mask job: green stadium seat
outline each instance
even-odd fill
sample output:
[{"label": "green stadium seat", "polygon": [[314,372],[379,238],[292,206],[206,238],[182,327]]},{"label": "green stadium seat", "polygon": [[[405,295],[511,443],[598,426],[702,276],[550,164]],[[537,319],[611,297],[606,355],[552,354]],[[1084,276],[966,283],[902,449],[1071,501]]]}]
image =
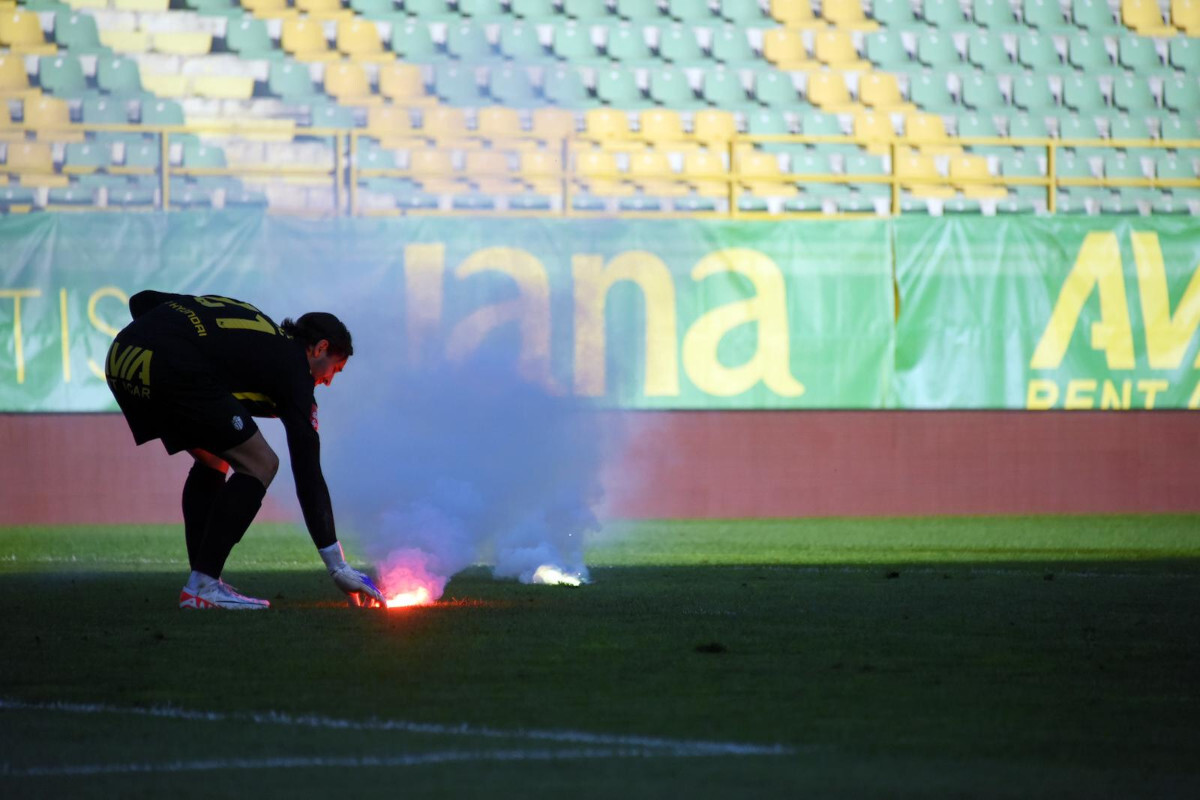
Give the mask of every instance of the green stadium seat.
[{"label": "green stadium seat", "polygon": [[715,15],[710,7],[708,0],[667,0],[667,12],[670,17],[682,23],[693,25],[712,25],[718,23],[719,19]]},{"label": "green stadium seat", "polygon": [[359,16],[365,19],[378,22],[388,22],[394,24],[401,24],[406,17],[393,0],[349,0],[349,7]]},{"label": "green stadium seat", "polygon": [[540,105],[539,97],[526,69],[520,66],[506,64],[491,68],[488,74],[488,94],[501,105],[519,109],[532,108]]},{"label": "green stadium seat", "polygon": [[65,148],[63,166],[63,171],[69,173],[93,172],[110,166],[112,158],[111,145],[107,143],[89,142],[68,143]]},{"label": "green stadium seat", "polygon": [[974,72],[962,77],[961,82],[960,97],[962,105],[973,110],[987,112],[1000,112],[1007,104],[1005,98],[995,74],[987,72]]},{"label": "green stadium seat", "polygon": [[[956,120],[955,131],[956,135],[961,138],[980,137],[998,137],[1002,135],[994,117],[991,113],[978,113],[972,112],[959,115]],[[1012,148],[1000,145],[984,145],[968,144],[969,152],[979,155],[1005,155],[1012,151]]]},{"label": "green stadium seat", "polygon": [[1033,72],[1028,72],[1014,78],[1012,82],[1012,102],[1015,107],[1033,113],[1043,113],[1057,108],[1058,104],[1053,92],[1049,79],[1046,75]]},{"label": "green stadium seat", "polygon": [[928,26],[940,30],[942,34],[948,38],[950,34],[969,28],[970,24],[966,18],[959,0],[925,0],[922,4],[922,18]]},{"label": "green stadium seat", "polygon": [[286,55],[282,49],[277,46],[270,36],[265,20],[246,15],[239,19],[228,20],[225,36],[226,47],[243,59],[250,60],[268,59],[273,60],[282,60]]},{"label": "green stadium seat", "polygon": [[81,106],[81,122],[86,125],[122,125],[129,123],[128,106],[126,102],[102,95],[91,94],[83,98]]},{"label": "green stadium seat", "polygon": [[309,125],[313,128],[353,129],[357,126],[353,109],[331,102],[313,104],[310,108]]},{"label": "green stadium seat", "polygon": [[962,65],[962,60],[956,47],[952,36],[942,30],[932,29],[922,33],[917,37],[916,60],[926,67],[934,70],[945,71],[952,71]]},{"label": "green stadium seat", "polygon": [[433,92],[444,102],[453,106],[481,106],[487,104],[474,66],[456,63],[442,63],[434,66]]},{"label": "green stadium seat", "polygon": [[[1093,140],[1100,138],[1100,133],[1094,117],[1087,115],[1070,114],[1059,118],[1058,123],[1058,139],[1065,141]],[[1068,150],[1060,149],[1060,153],[1073,152],[1081,158],[1089,158],[1095,155],[1103,155],[1108,148],[1083,145],[1071,145]]]},{"label": "green stadium seat", "polygon": [[1174,70],[1165,64],[1156,47],[1155,40],[1149,37],[1129,34],[1118,38],[1118,63],[1128,71],[1135,72],[1142,76],[1156,76]]},{"label": "green stadium seat", "polygon": [[[1045,117],[1039,113],[1035,114],[1023,113],[1014,116],[1007,121],[1007,136],[1011,139],[1050,139],[1049,131]],[[1023,146],[1025,152],[1036,155],[1044,154],[1046,147],[1038,145]]]},{"label": "green stadium seat", "polygon": [[1142,76],[1127,73],[1114,79],[1112,90],[1112,96],[1113,106],[1122,111],[1129,113],[1154,113],[1159,110],[1159,106],[1147,79]]},{"label": "green stadium seat", "polygon": [[605,51],[609,59],[630,67],[656,65],[658,61],[645,37],[642,26],[623,22],[607,28]]},{"label": "green stadium seat", "polygon": [[749,40],[744,29],[730,25],[726,25],[714,31],[711,46],[711,54],[712,58],[728,67],[745,67],[759,65],[763,61],[750,45]]},{"label": "green stadium seat", "polygon": [[1164,152],[1155,159],[1155,174],[1157,178],[1167,180],[1194,180],[1199,176],[1191,159],[1174,152]]},{"label": "green stadium seat", "polygon": [[612,16],[609,11],[606,0],[562,0],[561,7],[562,14],[581,23],[602,23],[612,21]]},{"label": "green stadium seat", "polygon": [[794,110],[802,101],[790,73],[777,70],[760,70],[754,73],[753,86],[753,93],[758,102],[765,106],[782,108],[788,110]]},{"label": "green stadium seat", "polygon": [[1036,29],[1043,34],[1063,34],[1075,28],[1064,14],[1060,4],[1060,0],[1022,0],[1022,18],[1025,26]]},{"label": "green stadium seat", "polygon": [[510,11],[515,16],[536,24],[547,23],[557,21],[559,17],[555,4],[555,0],[511,0]]},{"label": "green stadium seat", "polygon": [[1065,65],[1052,36],[1034,31],[1028,31],[1019,35],[1017,39],[1017,62],[1028,70],[1042,75],[1057,74],[1070,71],[1070,67]]},{"label": "green stadium seat", "polygon": [[1098,213],[1109,215],[1127,215],[1141,213],[1136,198],[1130,198],[1128,189],[1124,189],[1120,192],[1112,194],[1100,199],[1098,206]]},{"label": "green stadium seat", "polygon": [[289,103],[309,103],[323,94],[313,82],[308,65],[288,59],[269,63],[267,86],[269,93]]},{"label": "green stadium seat", "polygon": [[1200,74],[1200,41],[1184,36],[1180,36],[1169,39],[1168,52],[1169,56],[1168,60],[1171,66],[1180,71],[1194,75]]},{"label": "green stadium seat", "polygon": [[1193,140],[1200,139],[1200,123],[1193,117],[1172,116],[1160,120],[1160,138],[1167,141]]},{"label": "green stadium seat", "polygon": [[46,206],[50,208],[57,207],[76,207],[91,206],[96,203],[96,190],[88,186],[73,184],[69,186],[50,188],[47,193],[47,201]]},{"label": "green stadium seat", "polygon": [[620,67],[609,67],[597,70],[595,90],[597,98],[610,107],[628,110],[637,110],[654,105],[653,101],[645,95],[637,84],[636,77],[633,71]]},{"label": "green stadium seat", "polygon": [[1071,15],[1073,23],[1076,27],[1084,29],[1094,35],[1106,35],[1125,31],[1110,6],[1108,0],[1072,0],[1071,6],[1072,10]]},{"label": "green stadium seat", "polygon": [[711,106],[732,111],[741,111],[757,106],[750,96],[737,70],[730,70],[718,65],[704,70],[701,91],[703,98]]},{"label": "green stadium seat", "polygon": [[1068,37],[1067,54],[1070,65],[1081,72],[1096,76],[1118,74],[1121,70],[1113,61],[1105,42],[1105,37],[1085,32],[1081,32]]},{"label": "green stadium seat", "polygon": [[873,0],[871,17],[882,25],[883,29],[897,33],[912,29],[922,24],[914,15],[914,3],[910,0]]},{"label": "green stadium seat", "polygon": [[[1109,117],[1107,135],[1110,140],[1149,140],[1154,138],[1147,117],[1140,115],[1132,115],[1124,114],[1119,116]],[[1158,148],[1142,147],[1124,148],[1129,155],[1153,160],[1163,151]]]},{"label": "green stadium seat", "polygon": [[523,64],[535,65],[553,62],[555,58],[540,41],[537,28],[535,24],[518,21],[502,25],[499,30],[498,48],[501,55],[505,58]]},{"label": "green stadium seat", "polygon": [[695,34],[694,29],[689,26],[674,24],[660,30],[658,52],[660,57],[678,66],[685,67],[698,67],[711,65],[710,61],[703,51]]},{"label": "green stadium seat", "polygon": [[567,108],[580,109],[595,105],[596,101],[591,96],[578,69],[570,65],[560,64],[549,68],[543,78],[542,94],[551,105]]},{"label": "green stadium seat", "polygon": [[574,21],[560,23],[554,26],[551,49],[556,57],[575,66],[599,66],[607,63],[606,57],[598,51],[591,34],[591,27]]},{"label": "green stadium seat", "polygon": [[224,149],[203,144],[193,140],[184,143],[182,159],[182,165],[187,168],[225,168],[227,164]]},{"label": "green stadium seat", "polygon": [[[972,20],[975,24],[983,27],[994,33],[1004,33],[1013,31],[1022,27],[1017,20],[1009,0],[972,0]],[[1027,19],[1025,24],[1029,24]]]},{"label": "green stadium seat", "polygon": [[657,2],[646,2],[646,0],[616,0],[614,9],[617,15],[627,21],[641,25],[653,25],[666,21],[666,16]]},{"label": "green stadium seat", "polygon": [[458,15],[450,6],[446,0],[404,0],[404,13],[412,19],[424,22],[447,22],[459,19]]},{"label": "green stadium seat", "polygon": [[951,214],[976,215],[980,214],[982,209],[981,202],[977,199],[960,196],[956,196],[948,199],[943,203],[943,214]]},{"label": "green stadium seat", "polygon": [[[1018,150],[999,158],[999,170],[1001,175],[1008,178],[1043,178],[1046,173],[1042,166],[1041,157]],[[1008,184],[1008,190],[1012,196],[1033,199],[1046,199],[1047,191],[1046,186],[1033,184]]]},{"label": "green stadium seat", "polygon": [[1098,177],[1090,162],[1090,157],[1078,154],[1069,150],[1059,149],[1056,160],[1055,173],[1058,178],[1091,178]]},{"label": "green stadium seat", "polygon": [[919,63],[914,60],[905,45],[901,36],[893,30],[887,29],[867,34],[864,41],[864,54],[875,66],[882,70],[896,72],[908,72],[920,67]]},{"label": "green stadium seat", "polygon": [[142,125],[159,127],[184,125],[185,117],[182,106],[177,101],[166,99],[145,100],[141,105],[141,121]]},{"label": "green stadium seat", "polygon": [[911,76],[909,84],[909,99],[913,102],[923,111],[938,113],[955,113],[959,108],[950,91],[945,74],[941,72],[927,71]]},{"label": "green stadium seat", "polygon": [[792,133],[784,110],[777,108],[760,108],[745,113],[745,125],[746,133],[752,135],[786,135]]},{"label": "green stadium seat", "polygon": [[[719,0],[718,6],[720,16],[729,22],[740,27],[762,27],[773,26],[774,22],[757,0]],[[646,5],[653,5],[649,1]]]},{"label": "green stadium seat", "polygon": [[[843,173],[849,177],[867,176],[872,177],[884,176],[890,174],[883,156],[860,152],[847,155],[844,160]],[[884,197],[889,197],[891,193],[891,183],[865,182],[850,184],[862,195],[869,198]]]},{"label": "green stadium seat", "polygon": [[[801,113],[799,120],[799,128],[801,133],[807,136],[843,136],[847,135],[837,114],[812,109]],[[815,145],[815,147],[829,154],[852,154],[860,151],[859,146],[853,143],[828,142]]]},{"label": "green stadium seat", "polygon": [[690,86],[687,74],[683,69],[672,66],[664,66],[650,72],[649,85],[649,97],[657,104],[665,108],[680,110],[691,110],[704,107],[705,103]]},{"label": "green stadium seat", "polygon": [[1038,212],[1038,204],[1029,198],[1008,196],[1008,198],[997,201],[995,208],[995,214],[1000,215],[1033,214]]},{"label": "green stadium seat", "polygon": [[508,19],[503,3],[499,0],[458,0],[457,7],[459,14],[476,23],[491,23],[503,21]]},{"label": "green stadium seat", "polygon": [[818,197],[811,193],[811,187],[806,191],[794,197],[788,198],[784,200],[782,208],[783,212],[796,213],[812,213],[821,212],[824,207],[824,202],[822,198]]},{"label": "green stadium seat", "polygon": [[452,57],[466,64],[478,64],[495,60],[498,56],[488,38],[484,24],[464,20],[447,25],[445,46],[447,53]]},{"label": "green stadium seat", "polygon": [[138,62],[130,58],[120,57],[101,57],[97,59],[96,72],[96,80],[98,88],[102,91],[110,95],[127,97],[131,99],[140,97],[145,93],[142,86]]},{"label": "green stadium seat", "polygon": [[183,6],[187,9],[194,11],[198,14],[208,16],[240,17],[245,11],[237,0],[183,0]]},{"label": "green stadium seat", "polygon": [[130,143],[125,146],[121,163],[125,168],[158,169],[161,161],[161,148],[158,142],[144,141],[140,143]]},{"label": "green stadium seat", "polygon": [[1155,199],[1151,201],[1151,213],[1155,215],[1166,215],[1181,214],[1190,215],[1193,213],[1186,198],[1177,198],[1172,194],[1164,194],[1160,193]]},{"label": "green stadium seat", "polygon": [[67,49],[72,56],[91,55],[108,55],[111,51],[100,42],[94,15],[79,12],[73,13],[56,13],[54,29],[54,40],[60,48]]},{"label": "green stadium seat", "polygon": [[1003,36],[986,30],[977,30],[970,34],[967,44],[967,62],[979,69],[989,71],[995,74],[1011,71],[1015,65],[1004,43]]},{"label": "green stadium seat", "polygon": [[1076,73],[1063,78],[1062,97],[1062,105],[1072,111],[1085,114],[1103,113],[1107,106],[1100,83],[1095,77],[1081,73]]},{"label": "green stadium seat", "polygon": [[1197,73],[1188,75],[1179,75],[1165,79],[1163,86],[1163,105],[1172,112],[1193,116],[1200,115],[1200,83],[1197,78]]},{"label": "green stadium seat", "polygon": [[42,89],[58,97],[69,98],[79,97],[87,92],[88,88],[81,63],[75,56],[65,53],[50,56],[41,56],[38,60],[38,82]]},{"label": "green stadium seat", "polygon": [[409,19],[408,21],[394,25],[390,39],[390,46],[398,58],[411,63],[428,64],[439,60],[442,56],[432,37],[428,26],[423,19]]},{"label": "green stadium seat", "polygon": [[[830,176],[835,174],[829,152],[813,149],[800,149],[791,152],[789,162],[789,172],[801,175]],[[818,197],[840,192],[844,189],[840,183],[808,181],[801,179],[797,182],[805,185],[805,190],[813,196]]]}]

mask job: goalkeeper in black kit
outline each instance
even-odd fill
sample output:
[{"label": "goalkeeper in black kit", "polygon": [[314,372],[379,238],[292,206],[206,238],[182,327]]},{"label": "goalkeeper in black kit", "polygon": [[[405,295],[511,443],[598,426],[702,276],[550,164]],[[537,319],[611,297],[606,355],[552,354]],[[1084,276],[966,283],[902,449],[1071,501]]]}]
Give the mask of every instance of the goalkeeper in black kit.
[{"label": "goalkeeper in black kit", "polygon": [[179,597],[180,608],[268,609],[269,601],[244,596],[220,579],[227,557],[251,524],[280,463],[252,417],[277,416],[285,428],[297,493],[306,526],[336,585],[358,602],[384,601],[384,597],[368,576],[347,564],[336,535],[330,495],[321,470],[315,385],[330,385],[353,352],[350,333],[335,315],[316,311],[279,325],[249,303],[221,296],[193,296],[143,290],[129,300],[133,321],[117,334],[106,359],[106,378],[138,445],[159,438],[171,455],[185,449],[195,460],[183,487],[182,508],[191,574]]}]

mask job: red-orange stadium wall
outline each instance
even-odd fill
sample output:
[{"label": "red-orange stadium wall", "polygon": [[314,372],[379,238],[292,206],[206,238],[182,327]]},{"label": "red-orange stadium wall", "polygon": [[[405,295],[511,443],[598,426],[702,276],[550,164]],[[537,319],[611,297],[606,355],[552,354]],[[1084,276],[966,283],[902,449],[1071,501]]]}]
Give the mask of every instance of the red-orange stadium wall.
[{"label": "red-orange stadium wall", "polygon": [[[724,411],[720,412],[651,412],[623,414],[622,426],[632,433],[622,455],[604,467],[607,512],[622,518],[658,518],[1158,512],[1200,512],[1200,415],[1183,411],[1125,412],[980,412]],[[156,443],[136,449],[122,417],[111,414],[56,415],[0,414],[0,525],[178,522],[181,485],[191,462],[186,456],[168,457]],[[261,519],[287,519],[281,504],[267,502]],[[290,494],[291,486],[276,486],[272,492]]]}]

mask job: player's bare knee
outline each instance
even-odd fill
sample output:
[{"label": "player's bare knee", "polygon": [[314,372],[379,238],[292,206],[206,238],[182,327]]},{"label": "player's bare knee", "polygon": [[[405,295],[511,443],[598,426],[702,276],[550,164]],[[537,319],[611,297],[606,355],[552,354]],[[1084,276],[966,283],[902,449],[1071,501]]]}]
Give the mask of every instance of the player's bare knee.
[{"label": "player's bare knee", "polygon": [[262,479],[265,487],[269,487],[278,471],[280,461],[274,450],[268,449],[266,462],[263,466],[264,472]]}]

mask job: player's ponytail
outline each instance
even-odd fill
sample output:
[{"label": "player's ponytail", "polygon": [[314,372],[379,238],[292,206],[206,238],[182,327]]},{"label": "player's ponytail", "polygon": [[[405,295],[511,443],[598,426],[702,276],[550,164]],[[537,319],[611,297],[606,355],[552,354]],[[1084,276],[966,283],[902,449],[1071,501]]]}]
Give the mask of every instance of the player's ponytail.
[{"label": "player's ponytail", "polygon": [[324,312],[309,312],[294,320],[286,318],[279,327],[287,334],[307,346],[314,346],[322,340],[329,341],[329,350],[334,356],[348,357],[354,354],[351,335],[347,328],[335,315]]}]

